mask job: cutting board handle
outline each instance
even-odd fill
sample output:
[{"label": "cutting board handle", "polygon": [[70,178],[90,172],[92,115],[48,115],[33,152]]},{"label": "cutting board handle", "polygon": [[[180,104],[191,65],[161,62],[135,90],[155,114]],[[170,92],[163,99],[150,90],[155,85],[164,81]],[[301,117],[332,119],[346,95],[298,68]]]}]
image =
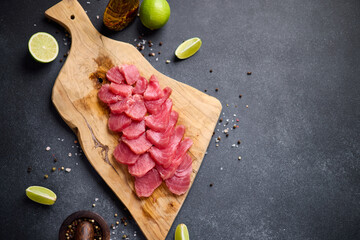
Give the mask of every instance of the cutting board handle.
[{"label": "cutting board handle", "polygon": [[81,41],[83,36],[95,37],[97,35],[97,31],[91,22],[86,13],[82,7],[77,0],[63,0],[50,8],[45,12],[45,16],[65,27],[68,32],[70,32],[72,39],[72,43],[81,43],[84,41]]}]

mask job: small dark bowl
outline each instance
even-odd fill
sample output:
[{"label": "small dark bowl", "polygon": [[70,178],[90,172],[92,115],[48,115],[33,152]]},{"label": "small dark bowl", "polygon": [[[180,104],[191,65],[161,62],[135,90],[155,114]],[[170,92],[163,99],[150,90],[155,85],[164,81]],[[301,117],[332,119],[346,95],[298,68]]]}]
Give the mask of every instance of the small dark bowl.
[{"label": "small dark bowl", "polygon": [[66,240],[66,238],[65,234],[69,225],[75,220],[78,219],[85,218],[94,219],[99,225],[101,229],[102,233],[102,239],[105,240],[110,240],[110,231],[108,226],[104,219],[99,215],[96,213],[89,211],[79,211],[70,215],[65,219],[60,228],[59,233],[59,240]]}]

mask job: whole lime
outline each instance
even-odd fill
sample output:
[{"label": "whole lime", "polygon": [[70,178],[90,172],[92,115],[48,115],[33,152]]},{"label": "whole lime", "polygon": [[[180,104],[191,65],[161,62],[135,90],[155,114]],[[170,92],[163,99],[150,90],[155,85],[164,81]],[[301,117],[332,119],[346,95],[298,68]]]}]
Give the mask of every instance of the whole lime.
[{"label": "whole lime", "polygon": [[140,19],[143,25],[148,28],[152,30],[158,29],[164,26],[167,22],[170,16],[170,7],[167,1],[165,0],[144,0],[141,5],[140,8]]}]

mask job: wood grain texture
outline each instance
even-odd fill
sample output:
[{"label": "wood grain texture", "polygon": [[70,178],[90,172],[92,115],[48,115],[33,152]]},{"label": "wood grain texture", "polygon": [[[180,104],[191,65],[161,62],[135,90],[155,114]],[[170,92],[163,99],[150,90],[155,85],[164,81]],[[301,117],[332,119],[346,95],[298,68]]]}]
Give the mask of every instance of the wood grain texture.
[{"label": "wood grain texture", "polygon": [[170,228],[186,197],[187,193],[181,196],[177,196],[168,191],[164,183],[148,198],[138,198],[134,191],[134,179],[127,171],[126,166],[117,163],[112,154],[118,142],[118,135],[108,130],[107,123],[109,115],[108,111],[97,98],[97,93],[100,86],[97,80],[98,76],[104,78],[106,71],[114,65],[133,64],[137,66],[141,75],[148,79],[153,73],[157,76],[162,88],[168,86],[174,89],[171,98],[174,104],[173,109],[179,112],[179,123],[186,127],[185,136],[193,139],[194,143],[189,152],[193,159],[193,172],[190,179],[192,184],[199,169],[221,111],[221,104],[218,100],[187,85],[165,76],[152,67],[136,48],[129,44],[110,39],[100,34],[94,27],[79,3],[75,0],[63,0],[46,11],[45,15],[63,26],[71,33],[72,43],[69,55],[54,84],[52,95],[52,101],[62,117],[76,134],[87,158],[95,169],[117,196],[129,210],[143,232],[148,239],[165,239]]}]

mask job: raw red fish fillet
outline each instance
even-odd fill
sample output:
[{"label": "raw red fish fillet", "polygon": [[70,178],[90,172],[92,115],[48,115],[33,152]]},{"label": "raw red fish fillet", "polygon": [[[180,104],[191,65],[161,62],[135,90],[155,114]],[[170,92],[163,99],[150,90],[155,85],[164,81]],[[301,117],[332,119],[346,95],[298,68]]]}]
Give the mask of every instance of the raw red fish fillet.
[{"label": "raw red fish fillet", "polygon": [[135,84],[138,80],[140,76],[138,69],[133,65],[124,65],[120,67],[120,71],[123,76],[124,76],[127,83],[127,84],[131,85]]},{"label": "raw red fish fillet", "polygon": [[167,87],[163,89],[163,97],[160,98],[156,100],[153,100],[145,101],[145,105],[149,113],[150,112],[152,114],[157,114],[161,109],[162,104],[168,99],[172,92],[172,89],[168,87]]},{"label": "raw red fish fillet", "polygon": [[164,94],[161,88],[157,79],[154,75],[152,75],[149,80],[149,83],[147,88],[145,92],[144,93],[144,99],[147,100],[156,100],[164,96],[162,95]]},{"label": "raw red fish fillet", "polygon": [[167,147],[163,149],[160,149],[154,146],[149,149],[149,154],[150,152],[151,156],[158,165],[161,165],[165,168],[167,168],[171,165],[172,159],[184,134],[185,130],[185,126],[180,125],[176,127],[174,132]]},{"label": "raw red fish fillet", "polygon": [[124,114],[116,114],[110,113],[110,116],[108,121],[108,125],[109,129],[116,132],[120,132],[121,131],[130,125],[132,121],[129,117]]},{"label": "raw red fish fillet", "polygon": [[169,190],[173,193],[179,195],[183,194],[189,189],[190,183],[190,178],[192,170],[192,161],[191,157],[187,154],[185,154],[182,162],[176,171],[174,175],[170,178],[165,180],[165,182]]},{"label": "raw red fish fillet", "polygon": [[143,120],[147,112],[143,99],[144,98],[140,95],[136,94],[134,95],[133,96],[133,100],[135,101],[125,112],[125,114],[129,116],[130,118],[134,120],[139,121]]},{"label": "raw red fish fillet", "polygon": [[115,103],[109,104],[111,112],[114,113],[118,114],[122,113],[128,109],[135,101],[131,98],[125,98]]},{"label": "raw red fish fillet", "polygon": [[135,121],[132,121],[131,125],[126,128],[122,131],[124,136],[128,139],[135,139],[139,137],[139,136],[145,132],[145,121],[143,120],[139,122]]},{"label": "raw red fish fillet", "polygon": [[137,154],[141,154],[146,152],[152,145],[147,139],[145,135],[145,133],[144,133],[135,139],[127,139],[126,137],[122,136],[122,141],[127,144],[132,151]]},{"label": "raw red fish fillet", "polygon": [[169,190],[173,193],[177,195],[181,195],[185,193],[189,188],[191,180],[190,179],[190,174],[186,174],[186,175],[179,177],[176,175],[170,178],[165,180],[165,182]]},{"label": "raw red fish fillet", "polygon": [[109,90],[110,86],[109,84],[106,84],[102,86],[98,92],[98,96],[101,101],[108,104],[114,103],[118,101],[119,99],[120,98]]},{"label": "raw red fish fillet", "polygon": [[149,153],[145,153],[141,155],[140,156],[134,165],[129,165],[128,168],[129,173],[133,176],[137,177],[141,177],[143,176],[155,166],[155,163],[150,156]]},{"label": "raw red fish fillet", "polygon": [[125,82],[125,79],[123,75],[122,75],[118,66],[116,66],[112,68],[106,73],[106,77],[109,81],[120,84]]},{"label": "raw red fish fillet", "polygon": [[150,115],[145,117],[145,122],[147,126],[151,129],[155,131],[161,132],[165,131],[169,123],[170,115],[172,107],[172,101],[171,99],[167,99],[163,105],[159,113],[154,115],[155,114]]},{"label": "raw red fish fillet", "polygon": [[147,88],[148,84],[148,80],[145,78],[141,76],[140,77],[136,83],[135,87],[133,89],[133,94],[142,94],[140,95],[144,94],[144,93]]},{"label": "raw red fish fillet", "polygon": [[175,173],[175,176],[180,177],[182,177],[186,175],[191,174],[192,170],[192,159],[190,155],[189,154],[185,154],[181,163]]},{"label": "raw red fish fillet", "polygon": [[170,118],[169,123],[165,131],[163,132],[157,132],[150,129],[146,131],[146,136],[149,141],[158,148],[161,149],[162,149],[167,147],[170,140],[171,134],[172,136],[173,131],[178,119],[179,114],[175,111],[172,111],[170,115]]},{"label": "raw red fish fillet", "polygon": [[186,156],[186,153],[189,149],[192,146],[193,142],[190,138],[184,138],[179,144],[173,157],[171,163],[169,167],[165,168],[163,166],[159,165],[156,167],[159,172],[161,176],[164,180],[169,178],[173,176],[177,170],[179,166],[183,161],[184,160],[184,156]]},{"label": "raw red fish fillet", "polygon": [[153,193],[155,189],[161,185],[162,181],[162,180],[157,170],[153,168],[142,177],[135,177],[135,187],[136,193],[138,197],[148,197]]},{"label": "raw red fish fillet", "polygon": [[121,84],[111,83],[110,86],[110,91],[117,95],[119,95],[124,98],[129,97],[132,95],[132,91],[133,87],[129,85],[125,84]]},{"label": "raw red fish fillet", "polygon": [[116,160],[121,163],[131,165],[131,164],[135,164],[138,159],[140,156],[140,155],[133,153],[131,150],[125,143],[121,142],[120,142],[113,152],[113,154]]}]

